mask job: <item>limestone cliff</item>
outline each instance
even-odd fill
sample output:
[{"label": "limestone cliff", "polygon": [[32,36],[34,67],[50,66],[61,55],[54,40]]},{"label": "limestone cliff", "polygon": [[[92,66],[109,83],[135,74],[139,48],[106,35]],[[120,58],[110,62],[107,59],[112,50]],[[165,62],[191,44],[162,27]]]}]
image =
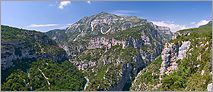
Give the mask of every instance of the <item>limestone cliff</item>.
[{"label": "limestone cliff", "polygon": [[212,81],[211,60],[211,52],[212,28],[210,24],[207,24],[202,26],[198,28],[196,28],[181,30],[175,33],[171,40],[164,45],[164,49],[162,51],[161,55],[152,62],[151,64],[141,71],[139,73],[135,79],[132,86],[131,85],[131,90],[140,91],[157,90],[161,90],[166,91],[164,90],[173,91],[179,90],[192,91],[203,91],[210,90],[212,85],[211,86]]}]

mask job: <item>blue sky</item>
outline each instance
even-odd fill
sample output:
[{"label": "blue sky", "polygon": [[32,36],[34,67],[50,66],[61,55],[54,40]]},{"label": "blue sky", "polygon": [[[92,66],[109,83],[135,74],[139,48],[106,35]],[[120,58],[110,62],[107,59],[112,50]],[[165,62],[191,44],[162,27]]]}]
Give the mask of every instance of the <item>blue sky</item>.
[{"label": "blue sky", "polygon": [[137,16],[144,19],[151,21],[155,24],[162,26],[167,26],[171,28],[173,32],[177,30],[186,28],[195,27],[202,25],[206,23],[212,19],[212,6],[210,1],[208,2],[153,2],[130,2],[124,1],[126,2],[104,1],[65,1],[61,2],[57,1],[3,1],[1,9],[1,24],[8,25],[21,28],[32,29],[40,31],[45,32],[52,29],[60,29],[65,28],[69,25],[74,23],[85,16],[90,16],[102,12],[106,12],[124,16]]}]

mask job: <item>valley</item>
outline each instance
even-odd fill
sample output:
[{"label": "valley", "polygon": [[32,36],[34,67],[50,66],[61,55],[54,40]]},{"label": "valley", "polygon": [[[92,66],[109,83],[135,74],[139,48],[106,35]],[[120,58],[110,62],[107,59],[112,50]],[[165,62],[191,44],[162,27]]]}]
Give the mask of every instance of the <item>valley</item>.
[{"label": "valley", "polygon": [[78,21],[70,25],[65,29],[56,29],[45,32],[40,32],[1,25],[2,37],[1,55],[2,83],[1,89],[6,91],[13,90],[22,90],[35,91],[40,90],[77,91],[81,90],[88,91],[154,91],[158,90],[165,91],[175,91],[179,90],[186,91],[206,91],[210,87],[212,79],[211,62],[212,28],[212,24],[211,20],[208,24],[195,28],[185,29],[172,33],[169,27],[156,25],[149,21],[135,16],[121,16],[104,12],[100,12],[100,13],[84,17]]}]

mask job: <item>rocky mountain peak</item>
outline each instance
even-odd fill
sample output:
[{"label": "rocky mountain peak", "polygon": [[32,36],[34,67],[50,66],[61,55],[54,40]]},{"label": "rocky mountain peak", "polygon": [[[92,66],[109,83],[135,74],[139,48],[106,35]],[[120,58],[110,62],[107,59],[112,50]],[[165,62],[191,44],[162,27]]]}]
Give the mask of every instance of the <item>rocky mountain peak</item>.
[{"label": "rocky mountain peak", "polygon": [[[104,12],[101,12],[97,14],[91,16],[85,17],[81,19],[75,23],[69,26],[65,32],[65,33],[69,35],[75,33],[76,38],[78,35],[85,34],[93,32],[93,34],[103,34],[114,33],[119,31],[126,30],[126,29],[138,26],[145,25],[151,25],[151,27],[155,27],[149,23],[151,22],[146,21],[148,20],[137,18],[139,17],[133,16],[119,16],[117,15]],[[73,37],[72,41],[74,39]]]}]

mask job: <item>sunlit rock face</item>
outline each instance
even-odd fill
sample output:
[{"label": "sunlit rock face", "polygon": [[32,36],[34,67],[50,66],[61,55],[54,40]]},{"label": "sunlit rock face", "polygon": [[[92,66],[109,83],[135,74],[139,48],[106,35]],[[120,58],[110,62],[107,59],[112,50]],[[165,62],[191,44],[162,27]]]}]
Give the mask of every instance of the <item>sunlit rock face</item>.
[{"label": "sunlit rock face", "polygon": [[[133,16],[120,16],[103,12],[98,14],[87,17],[81,19],[64,30],[59,32],[54,30],[47,33],[49,37],[56,41],[59,45],[62,48],[66,51],[69,56],[69,60],[80,70],[86,73],[87,77],[90,82],[87,86],[85,90],[128,90],[129,86],[139,71],[147,66],[151,61],[155,60],[156,57],[160,55],[163,48],[164,43],[168,41],[173,35],[168,27],[157,26],[150,22],[145,19],[141,19],[137,17]],[[101,77],[95,78],[100,75],[100,71],[102,71]],[[98,84],[94,83],[95,80]],[[62,39],[64,36],[66,39]]]},{"label": "sunlit rock face", "polygon": [[212,83],[210,83],[209,85],[208,83],[207,90],[208,91],[212,92],[210,91],[212,91]]},{"label": "sunlit rock face", "polygon": [[112,33],[117,31],[124,30],[128,28],[136,26],[141,25],[147,21],[145,20],[143,20],[136,17],[127,17],[119,16],[112,14],[101,12],[101,13],[89,17],[85,17],[80,20],[72,25],[68,27],[67,31],[65,32],[68,33],[74,31],[84,32],[89,31],[98,31],[102,33],[103,34],[105,34],[109,32]]},{"label": "sunlit rock face", "polygon": [[178,59],[182,59],[186,56],[186,52],[189,50],[191,42],[189,41],[185,41],[185,43],[184,41],[179,49],[178,55]]},{"label": "sunlit rock face", "polygon": [[182,59],[186,57],[186,53],[189,49],[190,47],[190,43],[192,42],[188,41],[185,41],[181,43],[183,44],[179,46],[178,44],[170,43],[166,43],[166,45],[165,45],[163,50],[161,54],[162,62],[160,72],[161,75],[168,74],[172,72],[173,71],[178,69],[178,65],[176,61],[179,59]]},{"label": "sunlit rock face", "polygon": [[102,37],[96,37],[98,38],[94,38],[90,40],[88,45],[87,49],[91,49],[102,48],[108,48],[108,49],[112,47],[113,46],[117,45],[121,45],[125,42],[117,40],[112,38],[113,39]]}]

